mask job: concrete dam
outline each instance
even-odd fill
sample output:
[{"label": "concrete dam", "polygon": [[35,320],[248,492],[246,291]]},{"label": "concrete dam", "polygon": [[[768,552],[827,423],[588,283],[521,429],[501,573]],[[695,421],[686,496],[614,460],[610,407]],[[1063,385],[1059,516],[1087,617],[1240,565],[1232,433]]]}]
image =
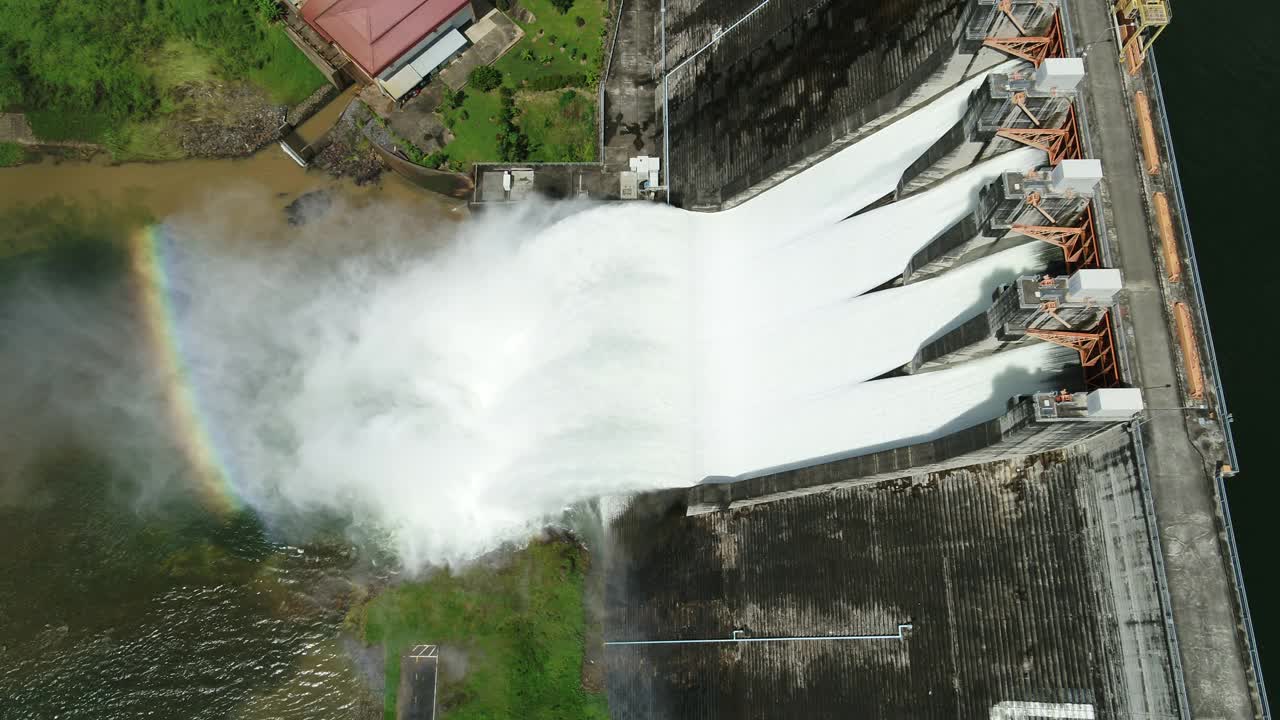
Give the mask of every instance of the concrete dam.
[{"label": "concrete dam", "polygon": [[[1147,99],[1160,93],[1148,51],[1156,22],[1142,0],[637,3],[622,11],[623,68],[651,64],[656,82],[626,97],[652,100],[652,123],[626,126],[629,108],[607,116],[606,131],[663,160],[658,198],[707,215],[694,219],[697,266],[719,269],[697,292],[698,333],[728,355],[702,361],[697,372],[698,434],[695,487],[621,498],[606,526],[605,653],[613,718],[931,717],[1033,718],[1270,717],[1220,487],[1238,469],[1185,222],[1167,205],[1178,180],[1166,132],[1153,125]],[[1204,552],[1223,560],[1208,570],[1168,537],[1190,522],[1203,524]],[[1178,631],[1189,621],[1217,627],[1213,648],[1181,644]],[[627,18],[653,21],[654,37],[628,30]],[[1109,33],[1114,44],[1106,54],[1080,51]],[[1206,463],[1186,458],[1192,445]]]}]

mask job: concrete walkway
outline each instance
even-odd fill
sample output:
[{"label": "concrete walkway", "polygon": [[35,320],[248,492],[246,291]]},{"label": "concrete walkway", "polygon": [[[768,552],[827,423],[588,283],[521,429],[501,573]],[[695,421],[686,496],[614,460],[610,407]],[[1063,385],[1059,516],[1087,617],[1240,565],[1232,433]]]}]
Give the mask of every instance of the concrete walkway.
[{"label": "concrete walkway", "polygon": [[491,64],[508,52],[524,35],[523,30],[504,14],[496,9],[491,11],[465,32],[472,44],[462,55],[440,71],[436,82],[441,82],[455,91],[465,86],[469,79],[470,72],[477,67]]},{"label": "concrete walkway", "polygon": [[622,0],[612,58],[605,84],[604,118],[605,126],[605,144],[603,161],[608,169],[615,171],[627,170],[629,157],[643,155],[661,155],[661,118],[656,96],[658,84],[654,60],[659,54],[657,34],[659,1],[654,0]]},{"label": "concrete walkway", "polygon": [[0,142],[12,142],[27,145],[35,144],[37,141],[24,114],[20,113],[0,113]]},{"label": "concrete walkway", "polygon": [[1246,720],[1260,716],[1254,706],[1247,655],[1237,621],[1236,599],[1219,518],[1213,469],[1192,442],[1185,411],[1173,409],[1183,405],[1173,350],[1176,341],[1169,328],[1154,258],[1155,239],[1148,224],[1136,140],[1126,108],[1127,93],[1113,42],[1097,42],[1110,37],[1108,12],[1104,0],[1073,0],[1069,7],[1078,45],[1093,44],[1086,60],[1089,79],[1087,93],[1095,150],[1104,166],[1112,245],[1124,272],[1128,298],[1123,308],[1132,329],[1136,380],[1143,388],[1151,419],[1143,426],[1157,523],[1166,564],[1169,590],[1192,718]]}]

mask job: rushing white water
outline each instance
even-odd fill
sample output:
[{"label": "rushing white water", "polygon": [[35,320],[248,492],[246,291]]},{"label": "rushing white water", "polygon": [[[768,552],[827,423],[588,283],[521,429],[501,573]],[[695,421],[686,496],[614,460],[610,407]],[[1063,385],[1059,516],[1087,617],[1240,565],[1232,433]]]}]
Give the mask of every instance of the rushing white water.
[{"label": "rushing white water", "polygon": [[834,303],[787,321],[751,328],[753,351],[735,357],[731,369],[721,368],[707,374],[703,387],[717,387],[725,397],[739,397],[742,388],[751,388],[756,396],[768,398],[804,398],[873,378],[909,362],[922,345],[989,307],[993,290],[1019,276],[1040,270],[1044,265],[1042,246],[1030,243],[1014,247],[953,270],[937,278]]},{"label": "rushing white water", "polygon": [[844,456],[930,439],[997,417],[1003,412],[1010,397],[1048,388],[1066,349],[1047,344],[1035,344],[939,371],[854,384],[820,393],[798,401],[779,402],[761,395],[745,394],[736,407],[722,407],[719,423],[701,426],[701,462],[708,475],[753,474],[768,469],[811,463],[814,459]]},{"label": "rushing white water", "polygon": [[487,212],[431,253],[397,251],[422,232],[368,211],[339,210],[347,228],[378,227],[388,240],[333,266],[312,252],[317,241],[277,253],[231,256],[200,243],[200,223],[171,222],[187,258],[175,265],[174,285],[187,291],[175,306],[199,399],[234,463],[236,487],[252,502],[267,509],[322,508],[351,513],[390,530],[410,566],[470,558],[504,540],[519,540],[569,503],[589,497],[692,484],[707,476],[730,476],[931,437],[997,416],[1010,395],[1041,389],[1059,362],[1053,348],[1033,347],[939,372],[867,382],[910,359],[922,343],[982,309],[995,285],[1037,267],[1038,246],[1019,246],[921,283],[859,297],[902,270],[910,256],[973,208],[978,188],[1004,169],[1030,169],[1040,156],[1030,149],[999,156],[919,196],[843,221],[844,217],[893,188],[903,168],[959,118],[971,83],[731,212],[707,216],[641,203],[587,209],[555,222],[537,208]]},{"label": "rushing white water", "polygon": [[902,273],[913,255],[975,208],[978,190],[1006,171],[1026,171],[1044,162],[1044,152],[1024,147],[990,159],[963,172],[932,189],[829,226],[809,235],[795,237],[773,248],[754,252],[735,242],[707,243],[702,251],[713,254],[706,264],[727,269],[718,292],[734,299],[740,321],[759,324],[789,317],[801,317],[816,308],[857,296]]}]

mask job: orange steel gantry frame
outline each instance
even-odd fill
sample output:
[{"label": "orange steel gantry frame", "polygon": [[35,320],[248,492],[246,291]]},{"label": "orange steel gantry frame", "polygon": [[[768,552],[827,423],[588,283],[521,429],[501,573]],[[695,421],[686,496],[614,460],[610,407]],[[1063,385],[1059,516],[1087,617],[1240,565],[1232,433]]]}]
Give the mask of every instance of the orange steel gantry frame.
[{"label": "orange steel gantry frame", "polygon": [[984,40],[983,45],[1030,62],[1037,67],[1048,57],[1064,57],[1065,49],[1059,15],[1056,11],[1046,33],[1041,36],[1026,36],[1026,31],[1013,15],[1011,0],[1002,0],[999,7],[1019,31],[1019,37],[989,37]]},{"label": "orange steel gantry frame", "polygon": [[1026,331],[1028,335],[1075,350],[1079,353],[1086,387],[1091,389],[1117,387],[1121,381],[1115,346],[1110,312],[1105,312],[1096,327],[1089,331],[1063,330],[1052,330],[1040,328],[1030,328]]},{"label": "orange steel gantry frame", "polygon": [[1016,224],[1011,227],[1012,231],[1031,238],[1057,246],[1062,249],[1068,274],[1073,273],[1078,269],[1095,269],[1101,267],[1101,261],[1093,213],[1091,205],[1086,205],[1078,226],[1072,227],[1029,225]]},{"label": "orange steel gantry frame", "polygon": [[1078,126],[1073,103],[1068,108],[1066,122],[1062,128],[1001,128],[996,131],[995,135],[1018,143],[1043,150],[1048,154],[1050,164],[1055,166],[1063,159],[1081,159],[1081,150]]}]

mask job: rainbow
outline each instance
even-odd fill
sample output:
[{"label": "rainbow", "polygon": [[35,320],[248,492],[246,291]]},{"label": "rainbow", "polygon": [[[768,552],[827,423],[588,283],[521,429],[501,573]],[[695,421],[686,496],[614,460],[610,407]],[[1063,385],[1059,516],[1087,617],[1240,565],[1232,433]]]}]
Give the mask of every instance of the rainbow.
[{"label": "rainbow", "polygon": [[229,467],[214,443],[208,419],[202,416],[192,373],[184,358],[182,337],[177,324],[172,298],[172,259],[173,241],[159,224],[135,231],[130,240],[130,259],[150,352],[160,376],[166,379],[164,391],[170,424],[181,451],[187,460],[195,478],[197,492],[207,508],[215,513],[228,514],[240,509],[240,501],[232,488]]}]

